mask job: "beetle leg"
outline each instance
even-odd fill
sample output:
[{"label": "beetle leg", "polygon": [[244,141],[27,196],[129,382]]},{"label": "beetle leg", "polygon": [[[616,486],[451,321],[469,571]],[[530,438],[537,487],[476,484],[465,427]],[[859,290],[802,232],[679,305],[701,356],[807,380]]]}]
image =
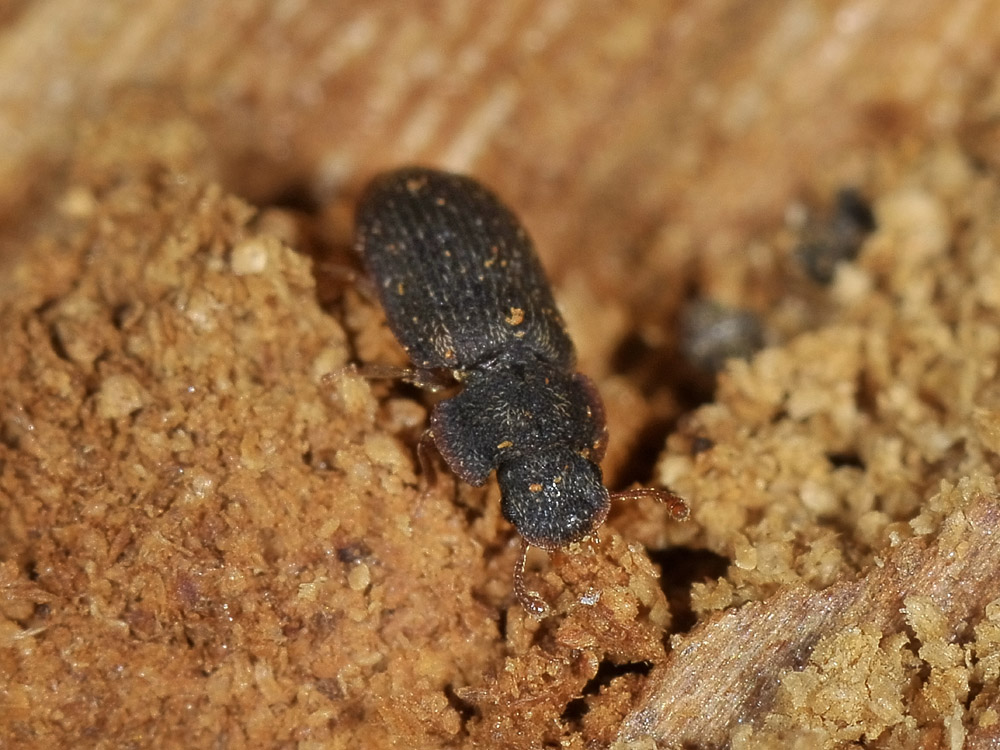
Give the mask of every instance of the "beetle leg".
[{"label": "beetle leg", "polygon": [[529,545],[522,537],[520,545],[520,550],[517,562],[515,564],[513,579],[513,588],[515,596],[523,608],[531,615],[540,618],[547,616],[550,612],[550,608],[538,593],[527,589],[524,578],[525,574],[526,557]]},{"label": "beetle leg", "polygon": [[447,387],[453,383],[443,372],[434,370],[373,363],[349,366],[359,375],[367,379],[379,379],[402,380],[423,389],[435,392]]},{"label": "beetle leg", "polygon": [[437,471],[435,467],[432,453],[435,451],[436,446],[432,429],[424,429],[417,445],[417,457],[420,466],[422,481],[425,493],[435,486],[437,481]]},{"label": "beetle leg", "polygon": [[668,510],[673,519],[679,521],[686,520],[690,514],[690,508],[682,498],[669,490],[653,488],[637,488],[611,493],[611,500],[634,500],[646,497],[654,499],[668,506]]}]

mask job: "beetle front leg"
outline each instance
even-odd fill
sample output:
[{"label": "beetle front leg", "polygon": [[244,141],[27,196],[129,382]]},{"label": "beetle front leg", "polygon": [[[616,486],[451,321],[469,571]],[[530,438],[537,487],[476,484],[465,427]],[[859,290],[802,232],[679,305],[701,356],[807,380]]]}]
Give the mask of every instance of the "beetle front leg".
[{"label": "beetle front leg", "polygon": [[436,392],[453,385],[455,381],[446,372],[434,370],[373,363],[373,364],[350,365],[354,372],[369,380],[387,379],[392,380],[401,380],[428,391]]},{"label": "beetle front leg", "polygon": [[436,485],[437,479],[437,471],[434,465],[434,459],[432,453],[436,451],[436,445],[433,430],[429,428],[422,433],[417,446],[417,457],[421,472],[422,481],[425,494]]},{"label": "beetle front leg", "polygon": [[514,594],[519,603],[528,613],[537,618],[541,618],[550,614],[551,609],[539,593],[527,589],[524,578],[525,574],[526,558],[529,545],[522,537],[520,544],[520,549],[517,561],[515,565],[513,579],[513,588]]}]

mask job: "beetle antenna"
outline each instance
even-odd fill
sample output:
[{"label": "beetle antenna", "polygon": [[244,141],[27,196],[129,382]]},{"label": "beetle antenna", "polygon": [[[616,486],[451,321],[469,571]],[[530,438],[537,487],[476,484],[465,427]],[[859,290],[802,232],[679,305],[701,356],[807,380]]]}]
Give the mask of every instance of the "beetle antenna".
[{"label": "beetle antenna", "polygon": [[550,612],[550,608],[538,593],[527,589],[524,578],[525,574],[526,558],[529,545],[522,537],[520,545],[520,552],[514,569],[513,586],[515,596],[522,607],[532,615],[538,618],[546,617]]},{"label": "beetle antenna", "polygon": [[651,488],[635,488],[612,493],[610,495],[611,500],[636,500],[642,498],[651,498],[668,506],[668,511],[673,519],[679,521],[686,520],[690,514],[690,509],[685,500],[671,491],[665,489]]}]

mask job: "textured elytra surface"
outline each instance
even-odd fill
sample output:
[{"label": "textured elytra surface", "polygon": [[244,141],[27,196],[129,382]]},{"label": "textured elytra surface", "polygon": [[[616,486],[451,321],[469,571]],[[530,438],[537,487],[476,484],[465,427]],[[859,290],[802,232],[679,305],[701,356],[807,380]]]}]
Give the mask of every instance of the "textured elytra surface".
[{"label": "textured elytra surface", "polygon": [[489,190],[468,177],[412,167],[378,176],[364,194],[357,212],[357,247],[375,283],[390,326],[416,367],[463,370],[486,366],[491,359],[529,361],[535,357],[566,370],[574,364],[574,350],[529,236],[515,216]]}]

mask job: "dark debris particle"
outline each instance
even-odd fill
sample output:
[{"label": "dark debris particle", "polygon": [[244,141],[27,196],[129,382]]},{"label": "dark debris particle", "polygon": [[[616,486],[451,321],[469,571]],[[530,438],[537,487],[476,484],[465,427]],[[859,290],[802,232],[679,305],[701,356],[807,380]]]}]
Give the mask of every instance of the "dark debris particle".
[{"label": "dark debris particle", "polygon": [[875,216],[868,201],[855,188],[845,188],[838,191],[832,213],[828,218],[812,223],[806,227],[799,245],[795,252],[795,256],[808,276],[818,283],[827,284],[833,280],[836,267],[839,263],[852,261],[856,258],[865,239],[876,227]]},{"label": "dark debris particle", "polygon": [[690,450],[692,456],[711,450],[715,444],[713,440],[704,436],[697,436],[692,439]]},{"label": "dark debris particle", "polygon": [[346,564],[352,564],[360,562],[371,557],[372,553],[371,549],[363,542],[356,542],[338,548],[336,553],[339,560]]},{"label": "dark debris particle", "polygon": [[727,360],[733,358],[747,359],[764,346],[764,329],[759,319],[753,312],[728,307],[711,300],[700,299],[689,302],[682,311],[680,325],[681,330],[680,345],[682,353],[693,367],[702,372],[715,373],[721,370]]},{"label": "dark debris particle", "polygon": [[834,468],[850,467],[865,470],[865,461],[855,452],[842,452],[840,453],[831,453],[827,454],[827,459]]}]

